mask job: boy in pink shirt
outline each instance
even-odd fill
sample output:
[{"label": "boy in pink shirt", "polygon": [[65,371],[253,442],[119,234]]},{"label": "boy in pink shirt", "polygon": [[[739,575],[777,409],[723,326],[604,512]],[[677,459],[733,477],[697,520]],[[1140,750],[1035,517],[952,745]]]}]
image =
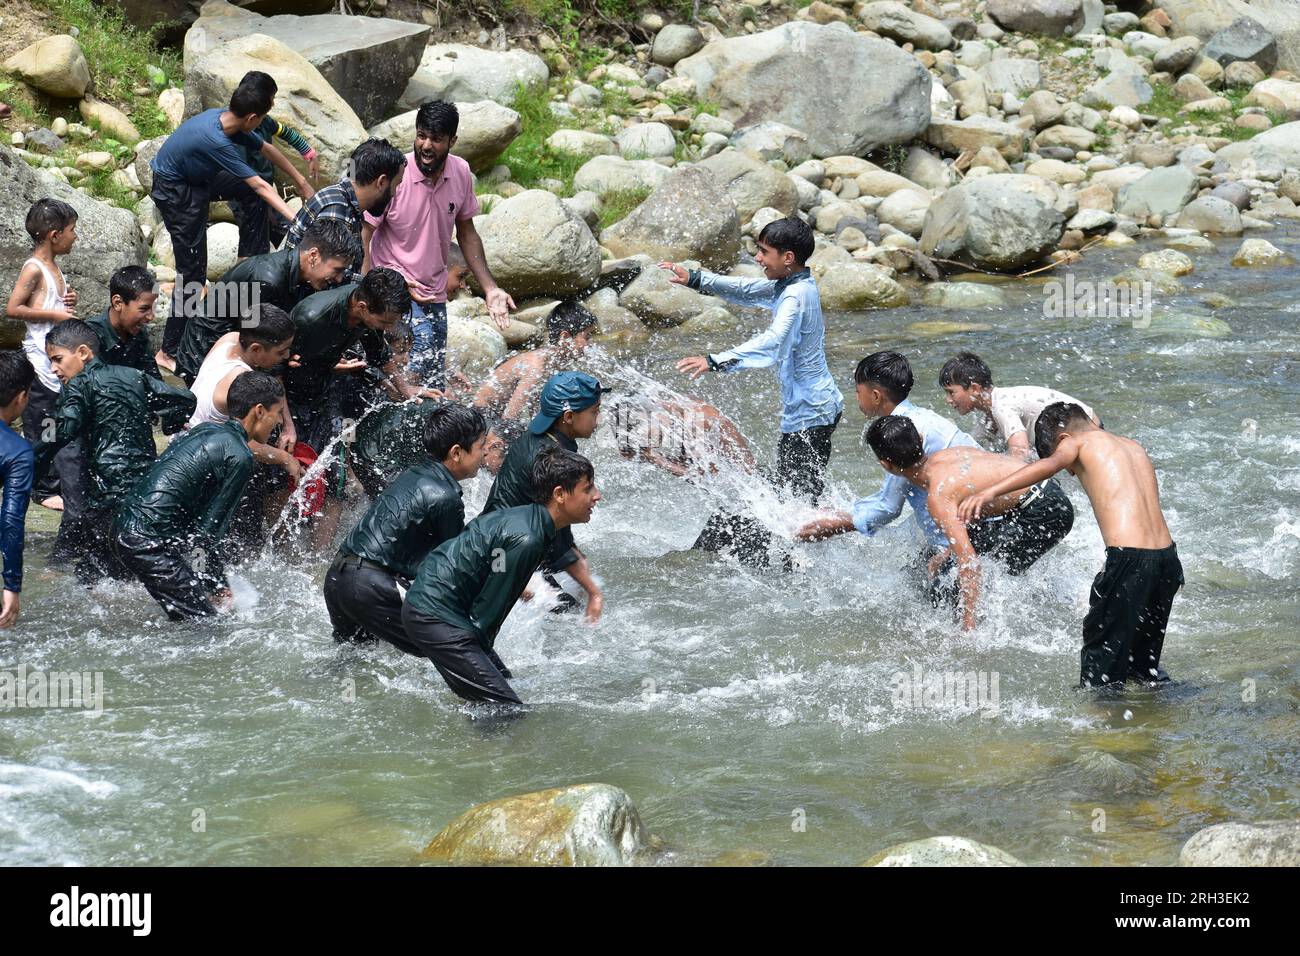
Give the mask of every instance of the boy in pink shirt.
[{"label": "boy in pink shirt", "polygon": [[516,306],[510,296],[496,284],[487,266],[481,240],[472,222],[479,211],[472,174],[466,161],[449,153],[456,142],[459,117],[455,104],[439,101],[426,102],[417,112],[415,143],[403,177],[387,209],[379,216],[366,213],[362,239],[366,254],[365,270],[381,267],[395,269],[406,278],[413,305],[407,318],[412,334],[410,367],[424,385],[441,390],[446,388],[447,292],[448,253],[454,231],[468,266],[484,292],[490,313],[501,328],[508,326],[508,312]]}]

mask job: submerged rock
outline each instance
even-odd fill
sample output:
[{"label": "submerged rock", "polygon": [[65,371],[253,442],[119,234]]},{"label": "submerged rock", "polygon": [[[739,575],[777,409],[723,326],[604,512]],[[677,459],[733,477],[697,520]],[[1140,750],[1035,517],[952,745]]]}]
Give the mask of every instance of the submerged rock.
[{"label": "submerged rock", "polygon": [[1179,859],[1180,866],[1250,866],[1291,867],[1300,866],[1300,821],[1266,821],[1255,824],[1241,823],[1225,823],[1206,828],[1193,835],[1182,848]]},{"label": "submerged rock", "polygon": [[1262,267],[1293,264],[1294,258],[1264,239],[1246,239],[1232,259],[1232,265],[1238,267]]},{"label": "submerged rock", "polygon": [[937,283],[927,286],[922,296],[922,302],[926,305],[939,308],[964,309],[999,307],[1005,304],[1006,300],[1004,293],[994,286],[975,282],[953,282],[949,283]]},{"label": "submerged rock", "polygon": [[940,836],[896,845],[875,855],[866,861],[862,866],[881,867],[1016,867],[1026,865],[1001,849],[958,836]]},{"label": "submerged rock", "polygon": [[604,784],[583,784],[509,797],[475,806],[443,829],[421,853],[425,859],[452,864],[559,866],[629,866],[655,842],[646,830],[630,797],[621,789]]}]

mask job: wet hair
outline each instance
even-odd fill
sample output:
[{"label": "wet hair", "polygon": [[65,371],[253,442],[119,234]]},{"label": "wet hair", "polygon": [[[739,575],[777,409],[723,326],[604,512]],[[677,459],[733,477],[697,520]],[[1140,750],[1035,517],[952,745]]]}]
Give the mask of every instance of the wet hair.
[{"label": "wet hair", "polygon": [[269,349],[293,338],[296,333],[296,325],[288,314],[282,309],[270,303],[260,304],[255,320],[241,324],[239,331],[239,341],[241,348],[247,348],[256,342]]},{"label": "wet hair", "polygon": [[1058,402],[1047,405],[1038,416],[1034,430],[1034,441],[1035,449],[1040,459],[1046,459],[1054,453],[1060,434],[1073,425],[1092,425],[1092,420],[1081,406],[1070,402]]},{"label": "wet hair", "polygon": [[249,71],[243,77],[231,96],[229,110],[238,117],[243,118],[253,115],[265,115],[271,111],[278,88],[276,82],[270,75],[259,71]]},{"label": "wet hair", "polygon": [[902,402],[908,397],[913,385],[913,375],[907,359],[900,353],[892,351],[881,351],[870,354],[860,361],[855,371],[854,378],[856,384],[876,385],[882,389],[895,404]]},{"label": "wet hair", "polygon": [[867,440],[878,459],[900,468],[908,468],[920,463],[924,457],[923,441],[913,422],[905,416],[887,415],[876,419],[867,429]]},{"label": "wet hair", "polygon": [[384,174],[392,178],[398,175],[406,161],[404,154],[385,139],[371,137],[355,148],[351,155],[348,167],[348,179],[355,184],[368,185],[374,182]]},{"label": "wet hair", "polygon": [[0,351],[0,406],[7,406],[22,392],[30,390],[35,377],[35,371],[33,365],[23,352],[14,350]]},{"label": "wet hair", "polygon": [[993,388],[991,371],[986,363],[977,355],[971,352],[960,352],[944,364],[940,372],[939,385],[944,388],[954,384],[968,390],[974,384],[978,384],[985,389]]},{"label": "wet hair", "polygon": [[235,419],[244,419],[256,406],[261,405],[269,409],[278,403],[284,396],[283,386],[277,378],[265,372],[250,370],[239,374],[230,384],[227,394],[227,409],[230,416]]},{"label": "wet hair", "polygon": [[447,266],[450,268],[468,268],[468,264],[461,249],[458,244],[453,242],[449,244],[449,249],[447,259]]},{"label": "wet hair", "polygon": [[757,241],[782,253],[789,251],[793,253],[798,264],[802,266],[815,252],[815,241],[812,229],[804,221],[792,216],[771,221],[761,230]]},{"label": "wet hair", "polygon": [[43,198],[34,203],[29,209],[25,221],[25,229],[35,244],[40,244],[54,231],[67,228],[78,220],[78,214],[75,208],[68,203],[57,199]]},{"label": "wet hair", "polygon": [[110,299],[115,296],[120,297],[124,304],[129,304],[142,295],[155,291],[156,283],[155,275],[145,268],[137,265],[128,265],[115,271],[110,278],[109,285]]},{"label": "wet hair", "polygon": [[71,352],[83,345],[87,346],[95,356],[99,354],[100,344],[97,334],[86,322],[76,319],[68,319],[53,325],[46,337],[46,348],[51,346]]},{"label": "wet hair", "polygon": [[366,274],[352,294],[366,303],[371,312],[404,315],[409,311],[411,302],[409,290],[403,276],[392,268],[374,268]]},{"label": "wet hair", "polygon": [[496,419],[491,425],[489,430],[501,439],[507,452],[517,439],[524,435],[526,430],[526,423],[513,419]]},{"label": "wet hair", "polygon": [[553,344],[559,341],[561,334],[576,336],[585,330],[594,330],[598,324],[597,317],[577,301],[571,299],[562,301],[554,307],[548,315],[546,321],[548,341]]},{"label": "wet hair", "polygon": [[455,136],[459,126],[459,113],[454,103],[438,100],[423,103],[416,112],[415,127],[418,132],[425,132],[436,136],[440,135]]},{"label": "wet hair", "polygon": [[425,422],[423,440],[425,449],[435,461],[442,462],[449,454],[454,445],[466,450],[487,433],[487,425],[482,415],[477,409],[450,402],[439,406],[428,415]]},{"label": "wet hair", "polygon": [[360,247],[350,228],[342,220],[319,217],[307,227],[297,247],[300,251],[315,248],[323,259],[342,259],[352,263],[359,263],[362,259]]},{"label": "wet hair", "polygon": [[582,480],[594,480],[594,469],[590,461],[582,455],[554,446],[543,450],[534,461],[531,474],[536,503],[545,505],[550,501],[553,491],[557,486],[568,492],[572,492]]}]

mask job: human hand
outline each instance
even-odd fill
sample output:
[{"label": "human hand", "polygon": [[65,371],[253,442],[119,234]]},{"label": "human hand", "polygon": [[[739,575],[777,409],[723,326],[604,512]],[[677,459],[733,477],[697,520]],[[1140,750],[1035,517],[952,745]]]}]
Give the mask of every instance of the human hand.
[{"label": "human hand", "polygon": [[291,423],[288,427],[282,429],[280,437],[276,447],[292,456],[296,443],[296,432]]},{"label": "human hand", "polygon": [[672,273],[669,281],[675,284],[686,284],[689,280],[689,274],[688,270],[681,266],[671,262],[664,261],[659,263],[659,268],[666,270]]},{"label": "human hand", "polygon": [[308,173],[309,179],[312,184],[318,180],[319,176],[319,156],[314,154],[308,162]]},{"label": "human hand", "polygon": [[78,294],[75,289],[67,286],[63,298],[63,303],[70,311],[74,309],[78,301]]},{"label": "human hand", "polygon": [[485,297],[490,315],[496,323],[499,329],[504,330],[509,327],[510,320],[509,311],[516,308],[513,298],[501,288],[497,287],[486,291]]},{"label": "human hand", "polygon": [[17,621],[19,614],[20,597],[18,592],[3,590],[3,604],[0,608],[0,629],[6,629],[13,626]]},{"label": "human hand", "polygon": [[366,368],[368,363],[363,359],[341,359],[334,367],[334,373],[346,373],[360,370]]},{"label": "human hand", "polygon": [[982,510],[993,498],[985,492],[979,492],[967,496],[958,506],[957,511],[962,521],[969,522],[980,518]]},{"label": "human hand", "polygon": [[280,465],[291,480],[296,483],[301,481],[305,472],[303,465],[295,457],[286,454],[284,458],[280,461]]},{"label": "human hand", "polygon": [[687,374],[693,380],[697,379],[709,371],[710,367],[706,356],[692,356],[681,359],[676,365],[677,370]]},{"label": "human hand", "polygon": [[598,622],[603,610],[603,593],[598,590],[591,592],[588,596],[586,615],[586,622],[589,624],[594,624]]},{"label": "human hand", "polygon": [[234,600],[232,592],[229,588],[220,588],[212,593],[211,598],[211,602],[216,610],[224,613],[233,610]]}]

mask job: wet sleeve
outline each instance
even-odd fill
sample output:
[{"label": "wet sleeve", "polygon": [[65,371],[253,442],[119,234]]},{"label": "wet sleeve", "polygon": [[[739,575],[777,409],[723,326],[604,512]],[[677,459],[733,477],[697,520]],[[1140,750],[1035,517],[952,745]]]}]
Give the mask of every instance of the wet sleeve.
[{"label": "wet sleeve", "polygon": [[234,513],[254,469],[254,462],[250,453],[242,455],[228,454],[225,463],[226,476],[218,492],[201,516],[195,532],[196,539],[205,549],[209,556],[207,575],[213,587],[226,587],[222,545]]},{"label": "wet sleeve", "polygon": [[[999,402],[995,397],[992,407],[992,419],[1000,437],[1004,440],[1009,440],[1011,436],[1026,431],[1025,427],[1019,416],[1018,411],[1010,402],[1004,401]],[[1031,444],[1033,436],[1030,436]]]},{"label": "wet sleeve", "polygon": [[698,275],[698,282],[690,286],[705,294],[712,295],[737,305],[770,307],[776,288],[776,280],[724,276],[704,270],[691,274],[694,281]]},{"label": "wet sleeve", "polygon": [[0,512],[0,554],[3,558],[3,589],[20,593],[23,579],[23,553],[25,530],[25,519],[33,480],[34,454],[30,448],[25,448],[8,463],[3,476],[3,506]]},{"label": "wet sleeve", "polygon": [[880,489],[873,495],[855,500],[852,505],[851,512],[855,528],[864,535],[872,536],[881,528],[891,523],[900,516],[905,502],[907,486],[906,480],[894,475],[887,475]]},{"label": "wet sleeve", "polygon": [[546,550],[542,566],[548,571],[562,571],[579,560],[579,556],[571,529],[566,527],[557,532],[554,540]]},{"label": "wet sleeve", "polygon": [[385,342],[382,334],[374,330],[368,329],[360,338],[360,343],[363,349],[367,363],[373,369],[382,369],[393,357],[391,350]]},{"label": "wet sleeve", "polygon": [[540,539],[527,534],[514,536],[506,543],[502,562],[494,562],[474,606],[474,617],[485,629],[490,646],[497,631],[540,563],[544,548]]},{"label": "wet sleeve", "polygon": [[309,155],[314,151],[307,140],[296,129],[278,121],[273,121],[276,123],[275,136],[285,142],[306,159],[310,159]]},{"label": "wet sleeve", "polygon": [[192,392],[187,389],[171,385],[146,374],[143,378],[148,393],[147,400],[150,411],[159,416],[164,433],[174,433],[188,421],[195,411],[196,398]]},{"label": "wet sleeve", "polygon": [[34,480],[39,481],[49,469],[56,454],[70,442],[82,435],[88,417],[85,393],[81,376],[77,376],[63,386],[54,411],[55,421],[55,435],[51,440],[39,442],[34,449]]},{"label": "wet sleeve", "polygon": [[714,360],[725,369],[732,370],[769,367],[779,361],[783,347],[800,317],[800,305],[795,296],[783,296],[778,303],[773,320],[769,328],[736,348],[712,355]]}]

